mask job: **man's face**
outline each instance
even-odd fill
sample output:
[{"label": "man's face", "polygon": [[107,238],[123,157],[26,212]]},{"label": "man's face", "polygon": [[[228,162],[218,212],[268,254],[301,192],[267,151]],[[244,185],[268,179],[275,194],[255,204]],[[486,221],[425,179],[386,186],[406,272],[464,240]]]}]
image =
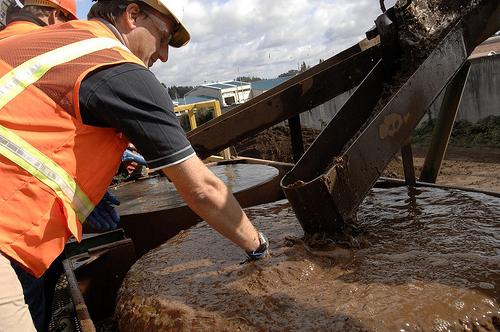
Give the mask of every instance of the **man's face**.
[{"label": "man's face", "polygon": [[148,8],[140,12],[135,21],[136,28],[132,31],[128,37],[129,47],[131,51],[149,67],[150,67],[159,59],[163,62],[168,61],[168,45],[172,37],[172,32],[174,31],[175,25],[170,19],[153,9]]}]

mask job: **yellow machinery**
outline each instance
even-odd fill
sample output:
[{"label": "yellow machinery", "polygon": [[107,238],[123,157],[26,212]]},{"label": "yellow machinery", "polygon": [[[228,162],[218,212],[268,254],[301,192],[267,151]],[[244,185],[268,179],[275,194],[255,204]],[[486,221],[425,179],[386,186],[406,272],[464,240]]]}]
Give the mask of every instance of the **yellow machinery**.
[{"label": "yellow machinery", "polygon": [[[210,100],[207,101],[189,104],[183,105],[179,105],[174,107],[174,112],[177,114],[185,114],[187,113],[189,121],[191,131],[197,128],[196,115],[195,117],[196,112],[203,110],[213,110],[215,118],[222,115],[221,107],[218,100]],[[222,159],[228,160],[231,159],[231,153],[229,148],[222,150],[222,157],[218,156],[212,156],[206,159],[209,161],[218,161]]]}]

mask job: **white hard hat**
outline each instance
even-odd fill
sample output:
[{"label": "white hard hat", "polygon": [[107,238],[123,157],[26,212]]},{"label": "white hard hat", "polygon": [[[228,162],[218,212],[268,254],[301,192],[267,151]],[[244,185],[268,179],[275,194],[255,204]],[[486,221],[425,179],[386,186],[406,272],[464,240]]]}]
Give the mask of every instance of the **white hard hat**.
[{"label": "white hard hat", "polygon": [[177,29],[174,33],[170,42],[170,45],[174,47],[181,47],[188,43],[190,39],[190,35],[186,28],[182,23],[183,16],[184,10],[183,2],[179,0],[140,0],[147,4],[161,13],[174,20],[177,24]]}]

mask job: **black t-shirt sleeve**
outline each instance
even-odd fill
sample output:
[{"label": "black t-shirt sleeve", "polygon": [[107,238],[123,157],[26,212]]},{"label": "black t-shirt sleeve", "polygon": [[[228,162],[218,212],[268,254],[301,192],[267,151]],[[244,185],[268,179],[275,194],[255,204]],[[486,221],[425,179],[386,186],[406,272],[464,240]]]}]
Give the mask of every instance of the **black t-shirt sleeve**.
[{"label": "black t-shirt sleeve", "polygon": [[124,134],[136,147],[145,158],[150,169],[157,169],[174,165],[194,155],[195,153],[188,140],[173,110],[173,104],[166,90],[149,70],[136,64],[128,63],[114,66],[92,73],[83,80],[79,90],[80,112],[84,124],[102,127],[111,127]]}]

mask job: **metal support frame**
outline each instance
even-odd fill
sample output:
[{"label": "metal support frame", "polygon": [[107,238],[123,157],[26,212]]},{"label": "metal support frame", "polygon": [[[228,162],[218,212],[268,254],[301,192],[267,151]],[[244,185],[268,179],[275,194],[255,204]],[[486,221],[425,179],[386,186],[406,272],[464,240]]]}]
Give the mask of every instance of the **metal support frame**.
[{"label": "metal support frame", "polygon": [[[306,152],[304,156],[282,181],[282,187],[306,233],[332,233],[342,229],[346,220],[353,218],[357,208],[397,152],[408,140],[413,130],[432,103],[442,90],[460,69],[474,48],[500,28],[500,4],[495,1],[483,1],[454,27],[441,41],[419,67],[409,74],[409,79],[391,96],[384,98],[384,104],[374,115],[360,117],[353,108],[353,104],[363,108],[363,112],[373,113],[379,98],[372,102],[365,100],[377,94],[371,90],[381,91],[384,80],[379,78],[378,84],[374,84],[367,78]],[[344,127],[354,129],[352,122],[362,121],[359,131],[353,133]],[[367,89],[371,85],[373,89]]]},{"label": "metal support frame", "polygon": [[304,146],[302,134],[302,128],[301,124],[300,115],[296,115],[288,120],[290,131],[291,142],[293,157],[294,162],[298,162],[301,157],[304,153]]},{"label": "metal support frame", "polygon": [[432,138],[420,176],[420,181],[424,182],[435,183],[443,161],[456,117],[470,70],[470,62],[467,62],[460,70],[447,87],[441,106],[438,118],[433,130]]},{"label": "metal support frame", "polygon": [[[134,248],[134,245],[131,239],[124,239],[122,240],[113,242],[99,246],[88,248],[87,252],[71,257],[63,262],[66,271],[71,270],[76,278],[79,282],[79,289],[86,303],[91,304],[87,309],[93,320],[100,320],[113,315],[114,307],[117,293],[126,274],[137,258]],[[102,273],[106,270],[114,271],[112,274]]]},{"label": "metal support frame", "polygon": [[189,132],[187,136],[199,156],[203,159],[246,138],[258,133],[276,124],[291,118],[322,104],[355,87],[360,83],[380,58],[379,41],[377,37],[369,41],[365,40],[298,75],[278,86],[260,95]]},{"label": "metal support frame", "polygon": [[412,187],[414,187],[416,183],[415,170],[414,168],[413,155],[411,144],[409,140],[402,146],[401,152],[403,164],[405,180],[406,185]]},{"label": "metal support frame", "polygon": [[[365,52],[360,44],[332,58],[248,103],[192,131],[189,137],[202,156],[213,154],[239,140],[299,114],[359,84],[355,92],[302,157],[299,162],[283,179],[281,184],[306,233],[335,231],[342,227],[340,222],[351,216],[366,194],[377,181],[386,165],[403,145],[402,155],[410,170],[411,147],[407,142],[412,131],[435,97],[459,68],[476,45],[500,28],[500,6],[494,1],[485,2],[478,14],[447,35],[427,60],[375,115],[374,111],[382,95],[385,75],[379,48],[372,45]],[[116,239],[116,233],[104,236],[116,242],[112,245],[102,244],[100,239],[91,239],[85,248],[77,247],[71,249],[73,257],[63,262],[78,317],[83,331],[95,331],[89,310],[97,317],[113,307],[117,288],[137,253],[129,239]],[[140,237],[135,242],[143,241],[139,255],[166,240],[164,223],[156,222],[154,228],[148,229],[144,223],[145,215],[138,215],[130,230]],[[262,202],[263,196],[274,194],[267,185],[256,189],[241,200],[254,204],[257,199]],[[403,185],[402,181],[388,180],[380,186]],[[162,215],[150,216],[152,220],[179,220]],[[282,163],[281,175],[293,165]],[[459,84],[463,68],[451,84]],[[196,222],[196,216],[190,219],[180,226],[187,227],[189,222]],[[407,185],[412,179],[410,172],[405,171]],[[416,182],[414,186],[437,186],[432,184]],[[86,306],[93,298],[98,307]],[[443,116],[443,122],[449,125],[451,121]],[[124,227],[128,222],[123,218]]]},{"label": "metal support frame", "polygon": [[[67,308],[60,307],[53,311],[52,318],[57,327],[64,326],[72,330],[67,324],[72,322],[77,323],[75,330],[86,332],[96,332],[94,322],[113,316],[117,292],[126,274],[136,259],[133,242],[125,237],[123,230],[116,230],[107,233],[87,235],[80,244],[73,242],[68,243],[65,249],[65,253],[68,258],[63,261],[64,273],[67,285],[63,282],[57,291],[63,297],[69,296],[71,300],[60,300],[58,305],[69,303]],[[76,322],[70,316],[76,315]]]},{"label": "metal support frame", "polygon": [[71,262],[66,259],[63,264],[68,284],[70,295],[74,306],[75,314],[79,324],[79,330],[86,332],[96,332],[95,326],[89,314],[87,306],[79,288],[78,282],[74,274],[72,269]]},{"label": "metal support frame", "polygon": [[[281,185],[285,194],[293,207],[298,219],[306,233],[331,232],[336,231],[339,225],[332,222],[325,222],[325,220],[335,220],[339,218],[339,212],[332,202],[330,187],[334,181],[335,176],[331,169],[333,164],[340,163],[339,167],[347,166],[345,159],[335,157],[341,155],[344,145],[350,142],[366,121],[370,118],[373,109],[382,95],[382,82],[384,78],[384,69],[381,61],[379,61],[328,125],[316,139],[293,169],[281,180]],[[338,199],[343,199],[340,191]]]}]

